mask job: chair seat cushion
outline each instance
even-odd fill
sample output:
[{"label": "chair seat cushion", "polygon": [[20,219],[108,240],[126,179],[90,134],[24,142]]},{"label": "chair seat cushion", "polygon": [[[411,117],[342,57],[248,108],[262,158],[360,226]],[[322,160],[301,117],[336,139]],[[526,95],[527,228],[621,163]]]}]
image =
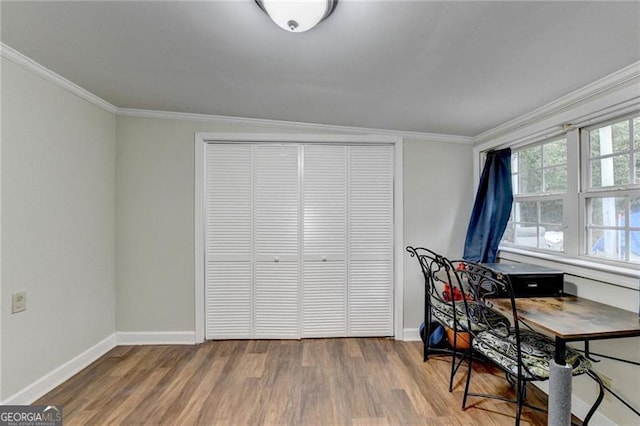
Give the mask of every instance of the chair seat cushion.
[{"label": "chair seat cushion", "polygon": [[[554,358],[555,350],[555,344],[553,340],[541,334],[531,331],[520,330],[520,335],[523,366],[522,377],[528,380],[545,380],[549,378],[550,361]],[[505,337],[496,335],[485,330],[476,335],[472,342],[473,348],[511,374],[518,376],[516,337],[513,332]],[[583,374],[591,368],[590,362],[578,352],[567,347],[566,363],[572,366],[574,375]]]},{"label": "chair seat cushion", "polygon": [[482,331],[499,327],[507,329],[510,327],[510,321],[502,314],[484,305],[474,301],[467,301],[466,311],[464,301],[458,301],[454,302],[456,313],[456,319],[458,323],[458,328],[454,327],[453,312],[454,308],[451,302],[442,302],[434,300],[432,304],[432,313],[438,321],[447,327],[459,330],[466,330],[468,326],[467,323],[467,309],[471,314],[469,318],[469,322],[472,331]]}]

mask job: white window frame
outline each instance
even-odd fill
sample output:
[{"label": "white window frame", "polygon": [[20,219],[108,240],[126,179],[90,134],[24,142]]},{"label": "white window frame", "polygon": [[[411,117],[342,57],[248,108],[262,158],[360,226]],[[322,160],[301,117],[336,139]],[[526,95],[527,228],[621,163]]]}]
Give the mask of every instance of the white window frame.
[{"label": "white window frame", "polygon": [[[580,176],[579,133],[578,129],[591,126],[640,111],[639,71],[640,61],[633,64],[510,121],[488,130],[474,138],[473,157],[474,188],[478,186],[486,152],[509,147],[515,148],[566,133],[568,145],[568,184],[576,186],[567,188],[569,202],[564,207],[565,215],[575,222],[577,218],[581,220],[584,212],[579,209]],[[501,261],[532,263],[562,270],[571,278],[569,282],[579,287],[573,290],[583,297],[594,299],[631,311],[638,312],[638,293],[640,281],[640,269],[631,265],[619,266],[595,261],[584,256],[578,257],[581,239],[578,232],[582,225],[564,221],[568,225],[564,237],[564,254],[522,249],[501,245],[498,256]]]},{"label": "white window frame", "polygon": [[[585,171],[581,176],[581,186],[584,193],[601,193],[613,191],[640,189],[640,183],[634,184],[630,184],[622,186],[611,186],[594,188],[590,188],[591,177],[590,156],[590,142],[589,133],[593,130],[636,117],[640,116],[640,110],[631,113],[608,119],[581,129],[581,133],[580,138],[582,143],[581,150],[581,168]],[[634,152],[640,154],[640,149],[634,149],[634,141],[631,139],[631,147],[630,151],[618,152],[610,155],[611,157],[626,153],[629,154],[630,170],[634,170],[633,156]],[[632,133],[629,137],[633,138]],[[633,175],[630,178],[635,179]]]},{"label": "white window frame", "polygon": [[[607,265],[627,267],[640,270],[640,265],[634,266],[634,263],[618,261],[588,255],[589,246],[587,226],[588,216],[588,199],[603,197],[622,197],[636,195],[635,191],[640,190],[640,183],[634,183],[622,186],[611,186],[591,188],[590,139],[590,132],[602,127],[640,116],[640,110],[625,114],[611,117],[580,129],[580,159],[583,172],[580,176],[580,183],[582,190],[579,194],[580,221],[579,244],[579,256],[589,260]],[[633,133],[630,133],[631,147],[629,151],[615,153],[615,155],[629,154],[630,169],[632,174],[629,178],[635,179],[633,171],[635,166],[633,159],[634,152],[640,154],[640,150],[634,149]],[[629,229],[632,225],[628,223],[625,229]]]},{"label": "white window frame", "polygon": [[[566,168],[567,166],[567,189],[564,191],[552,191],[520,194],[519,191],[514,191],[514,197],[512,211],[513,213],[516,202],[536,202],[557,200],[560,199],[563,203],[563,230],[566,234],[569,222],[566,213],[566,207],[569,201],[570,190],[574,187],[569,183],[571,174],[569,169],[570,143],[568,134],[561,132],[537,141],[519,144],[512,147],[512,156],[514,151],[536,147],[565,138],[566,139],[567,159]],[[524,246],[513,243],[503,242],[501,246],[546,253],[561,254],[566,252],[563,241],[563,250],[561,251],[537,247]],[[537,239],[537,246],[539,242],[540,213],[538,208],[538,216],[536,224],[538,231],[536,235]],[[544,170],[558,166],[545,167],[543,163],[543,158],[541,158],[541,168],[543,182],[544,184]],[[520,168],[517,172],[519,176],[521,172]]]},{"label": "white window frame", "polygon": [[[626,271],[627,275],[635,275],[633,271],[640,271],[640,265],[633,262],[601,258],[589,255],[587,224],[587,200],[596,197],[618,197],[632,195],[640,188],[640,184],[633,184],[617,187],[590,188],[591,171],[590,166],[590,154],[589,131],[639,115],[640,110],[622,115],[616,115],[600,121],[594,120],[587,126],[576,128],[571,127],[566,130],[548,134],[539,139],[530,139],[511,146],[513,150],[541,145],[563,137],[567,138],[567,193],[548,192],[520,195],[514,195],[514,201],[537,201],[558,198],[563,198],[563,220],[564,224],[563,251],[556,251],[542,248],[522,246],[510,243],[501,243],[500,250],[539,257],[540,255],[557,256],[559,262],[564,262],[588,265],[596,269],[612,267],[616,270]],[[632,148],[629,152],[631,165],[633,166],[633,154],[639,151]]]},{"label": "white window frame", "polygon": [[[604,194],[604,190],[585,192],[580,189],[585,187],[584,173],[581,177],[580,170],[584,168],[585,155],[581,155],[580,134],[585,128],[598,127],[609,121],[614,122],[625,115],[612,114],[603,118],[590,118],[583,127],[569,125],[533,136],[501,144],[493,145],[482,150],[477,146],[474,151],[479,161],[474,176],[477,182],[488,150],[509,147],[516,149],[567,135],[567,191],[563,205],[564,237],[564,251],[560,252],[505,244],[501,244],[499,257],[504,260],[526,262],[536,259],[534,263],[557,268],[560,263],[564,271],[572,275],[585,277],[606,283],[610,283],[626,288],[638,289],[638,279],[640,275],[640,265],[612,261],[585,255],[586,245],[586,197],[595,193]],[[629,109],[624,113],[629,116]],[[617,195],[619,190],[613,190]]]},{"label": "white window frame", "polygon": [[[615,189],[607,191],[594,191],[582,192],[580,195],[580,206],[584,213],[581,216],[581,235],[582,239],[581,244],[581,256],[591,259],[595,261],[613,265],[628,264],[634,265],[628,261],[617,261],[612,259],[595,257],[589,254],[590,245],[589,236],[587,228],[588,218],[588,199],[607,197],[616,197],[621,198],[628,197],[632,195],[638,195],[633,193],[634,189]],[[632,227],[629,220],[628,223],[622,230],[626,235],[627,241],[630,241],[629,233]],[[603,226],[602,229],[608,229],[621,231],[621,227],[607,227]]]}]

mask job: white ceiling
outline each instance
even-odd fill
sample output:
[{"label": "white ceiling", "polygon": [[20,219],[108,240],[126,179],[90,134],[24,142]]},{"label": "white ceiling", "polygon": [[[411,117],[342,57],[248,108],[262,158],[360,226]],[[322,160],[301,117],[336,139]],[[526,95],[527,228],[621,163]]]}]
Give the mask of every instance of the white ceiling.
[{"label": "white ceiling", "polygon": [[252,0],[206,1],[99,1],[15,2],[1,1],[2,42],[116,106],[121,107],[399,130],[474,136],[525,113],[639,60],[640,56],[640,2],[523,2],[339,1],[335,13],[315,29],[301,34],[290,34],[275,26]]}]

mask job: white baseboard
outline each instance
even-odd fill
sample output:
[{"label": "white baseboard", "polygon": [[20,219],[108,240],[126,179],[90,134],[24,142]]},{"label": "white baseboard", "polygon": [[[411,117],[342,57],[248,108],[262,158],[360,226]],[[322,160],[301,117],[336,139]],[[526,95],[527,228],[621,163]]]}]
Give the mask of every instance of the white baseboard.
[{"label": "white baseboard", "polygon": [[[592,405],[588,403],[572,394],[571,402],[572,414],[581,420],[585,418]],[[601,413],[596,411],[589,423],[598,426],[617,426],[617,424]],[[531,382],[537,387],[548,395],[549,393],[549,384],[547,380],[543,382]]]},{"label": "white baseboard", "polygon": [[403,328],[403,333],[402,340],[405,341],[421,341],[421,338],[419,332],[419,328],[405,328],[404,330]]},{"label": "white baseboard", "polygon": [[194,331],[182,331],[180,332],[115,332],[117,346],[118,345],[192,345],[196,343]]},{"label": "white baseboard", "polygon": [[3,405],[24,405],[31,404],[38,399],[71,377],[76,374],[116,346],[116,336],[112,334],[103,340],[44,376],[8,398],[0,403]]}]

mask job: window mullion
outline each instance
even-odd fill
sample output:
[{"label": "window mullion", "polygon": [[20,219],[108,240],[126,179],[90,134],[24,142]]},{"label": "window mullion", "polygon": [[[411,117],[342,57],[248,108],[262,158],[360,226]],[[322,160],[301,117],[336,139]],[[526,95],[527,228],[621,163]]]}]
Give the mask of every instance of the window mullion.
[{"label": "window mullion", "polygon": [[568,255],[573,256],[578,256],[583,246],[583,241],[581,229],[584,229],[584,220],[576,220],[579,216],[581,219],[585,212],[580,202],[579,192],[581,186],[580,175],[580,137],[578,128],[567,131],[567,190],[563,197],[564,248],[564,252]]}]

